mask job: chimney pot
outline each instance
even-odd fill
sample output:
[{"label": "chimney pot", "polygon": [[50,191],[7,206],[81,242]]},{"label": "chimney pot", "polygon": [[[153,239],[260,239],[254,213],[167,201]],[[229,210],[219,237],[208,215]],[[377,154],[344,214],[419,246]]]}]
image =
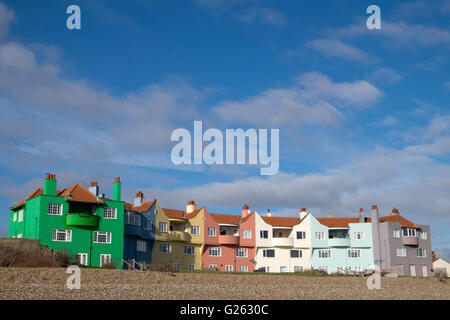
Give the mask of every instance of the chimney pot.
[{"label": "chimney pot", "polygon": [[192,201],[188,201],[188,203],[186,207],[186,213],[191,213],[196,209],[196,205],[194,200],[190,200]]},{"label": "chimney pot", "polygon": [[250,210],[248,205],[246,204],[244,204],[241,215],[244,219],[247,215],[248,216]]},{"label": "chimney pot", "polygon": [[372,205],[371,209],[373,210],[377,209],[377,205]]},{"label": "chimney pot", "polygon": [[89,191],[95,195],[95,196],[99,196],[99,190],[98,183],[97,181],[94,181],[90,182],[90,184]]},{"label": "chimney pot", "polygon": [[134,206],[137,207],[143,204],[144,200],[144,194],[140,191],[139,190],[136,194],[136,196],[134,200]]},{"label": "chimney pot", "polygon": [[332,218],[333,216],[332,212],[331,211],[328,215],[328,218]]},{"label": "chimney pot", "polygon": [[267,210],[267,216],[270,217],[271,217],[271,212],[269,207]]},{"label": "chimney pot", "polygon": [[300,219],[302,219],[306,216],[307,212],[306,213],[306,208],[301,208],[300,213]]}]

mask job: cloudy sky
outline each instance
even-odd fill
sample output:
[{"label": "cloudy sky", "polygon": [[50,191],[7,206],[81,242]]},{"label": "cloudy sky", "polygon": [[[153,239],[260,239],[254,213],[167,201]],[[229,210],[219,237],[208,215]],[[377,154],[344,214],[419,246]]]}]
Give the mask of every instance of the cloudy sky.
[{"label": "cloudy sky", "polygon": [[[67,30],[66,9],[73,1],[10,1],[0,0],[0,203],[3,208],[0,215],[0,234],[8,229],[8,208],[42,184],[46,172],[56,173],[59,189],[74,183],[86,185],[93,180],[98,180],[102,191],[110,196],[114,177],[120,176],[123,183],[123,197],[130,202],[139,189],[149,198],[157,198],[163,206],[182,209],[191,198],[211,212],[238,214],[244,202],[261,213],[270,208],[274,215],[296,216],[301,207],[306,207],[316,215],[355,216],[362,206],[368,214],[371,205],[377,204],[385,215],[394,207],[416,224],[431,224],[433,248],[444,256],[450,257],[450,1],[411,1],[382,3],[381,8],[382,30],[368,30],[366,25],[368,1],[268,1],[263,0],[123,1],[75,1],[81,8],[81,30]],[[254,165],[176,166],[170,161],[171,132],[178,127],[193,131],[193,120],[202,120],[204,128],[280,129],[280,169],[276,176],[260,176],[259,167]]]}]

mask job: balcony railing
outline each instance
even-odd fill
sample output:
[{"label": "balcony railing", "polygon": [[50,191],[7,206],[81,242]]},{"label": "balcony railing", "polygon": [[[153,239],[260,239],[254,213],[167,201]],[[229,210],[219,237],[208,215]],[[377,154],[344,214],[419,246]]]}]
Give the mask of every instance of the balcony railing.
[{"label": "balcony railing", "polygon": [[99,222],[100,218],[99,216],[83,213],[68,213],[65,217],[65,219],[66,225],[70,226],[83,227],[89,227],[96,228],[99,226]]},{"label": "balcony railing", "polygon": [[218,240],[219,240],[219,244],[225,244],[238,245],[239,243],[239,236],[229,235],[219,235]]},{"label": "balcony railing", "polygon": [[418,237],[403,237],[402,240],[403,245],[416,246],[419,244]]},{"label": "balcony railing", "polygon": [[349,237],[342,238],[338,238],[337,237],[333,238],[329,238],[328,243],[330,247],[349,247],[350,245],[350,241]]},{"label": "balcony railing", "polygon": [[170,231],[169,234],[169,240],[172,241],[188,241],[189,234],[183,231]]},{"label": "balcony railing", "polygon": [[293,238],[285,237],[286,238],[280,237],[276,237],[272,238],[272,245],[276,247],[282,247],[286,246],[290,247],[293,246]]}]

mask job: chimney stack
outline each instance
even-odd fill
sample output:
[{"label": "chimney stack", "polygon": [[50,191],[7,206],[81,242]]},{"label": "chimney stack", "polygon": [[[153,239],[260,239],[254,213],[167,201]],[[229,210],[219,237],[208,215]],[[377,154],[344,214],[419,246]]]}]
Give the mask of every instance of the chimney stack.
[{"label": "chimney stack", "polygon": [[301,208],[300,213],[300,219],[302,219],[307,215],[306,208]]},{"label": "chimney stack", "polygon": [[137,207],[142,205],[144,201],[144,194],[140,191],[136,193],[136,196],[134,200],[134,206]]},{"label": "chimney stack", "polygon": [[46,172],[46,177],[44,183],[44,195],[56,195],[56,185],[57,183],[55,174],[47,173]]},{"label": "chimney stack", "polygon": [[359,215],[359,223],[364,223],[364,209],[362,208],[360,208]]},{"label": "chimney stack", "polygon": [[267,215],[266,213],[267,217],[271,217],[271,212],[269,207],[267,210]]},{"label": "chimney stack", "polygon": [[243,219],[244,218],[247,217],[249,215],[250,211],[249,206],[246,204],[244,204],[241,215]]},{"label": "chimney stack", "polygon": [[90,184],[89,191],[95,195],[95,196],[99,196],[99,190],[98,183],[97,181],[94,181],[90,182]]},{"label": "chimney stack", "polygon": [[186,212],[187,214],[190,213],[194,212],[195,208],[196,210],[196,205],[194,200],[190,200],[192,201],[189,201],[186,207]]},{"label": "chimney stack", "polygon": [[114,180],[113,187],[113,195],[112,200],[117,201],[121,201],[121,186],[120,177],[116,177]]},{"label": "chimney stack", "polygon": [[391,215],[399,215],[399,210],[397,208],[393,208],[392,211]]},{"label": "chimney stack", "polygon": [[332,218],[333,216],[332,212],[331,211],[328,215],[328,218]]}]

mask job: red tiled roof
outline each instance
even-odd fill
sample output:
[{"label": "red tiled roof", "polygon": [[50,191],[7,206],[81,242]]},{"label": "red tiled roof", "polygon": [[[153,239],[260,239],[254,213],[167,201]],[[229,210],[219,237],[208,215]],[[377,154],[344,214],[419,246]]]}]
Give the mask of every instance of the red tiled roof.
[{"label": "red tiled roof", "polygon": [[42,188],[38,188],[35,190],[24,199],[19,202],[10,208],[13,209],[18,208],[24,204],[26,200],[29,200],[34,198],[38,196],[43,194],[43,190]]},{"label": "red tiled roof", "polygon": [[211,216],[216,222],[224,224],[233,224],[237,225],[240,223],[241,217],[240,215],[221,214],[216,214],[210,213]]},{"label": "red tiled roof", "polygon": [[129,211],[140,212],[145,212],[149,210],[149,209],[153,204],[156,200],[151,200],[153,201],[149,201],[145,202],[139,206],[134,206],[134,205],[129,203],[125,203],[125,210]]},{"label": "red tiled roof", "polygon": [[337,227],[349,227],[349,223],[356,223],[360,222],[358,217],[351,218],[353,217],[348,218],[340,217],[333,217],[331,218],[317,218],[317,219],[321,224],[326,226],[330,228]]},{"label": "red tiled roof", "polygon": [[[69,201],[85,202],[92,203],[103,203],[103,200],[99,199],[91,192],[80,184],[76,184],[72,186],[71,186],[56,193],[57,197],[58,196],[66,197],[67,199]],[[71,196],[67,198],[68,194]]]},{"label": "red tiled roof", "polygon": [[268,217],[266,216],[261,218],[267,223],[273,226],[277,226],[292,227],[295,225],[299,224],[302,220],[300,218],[288,217]]},{"label": "red tiled roof", "polygon": [[407,219],[398,214],[394,215],[381,217],[379,219],[380,222],[400,222],[402,225],[402,227],[420,229],[420,227],[419,227]]},{"label": "red tiled roof", "polygon": [[181,219],[190,219],[195,217],[202,209],[203,208],[197,209],[196,209],[191,213],[185,213],[184,211],[171,209],[163,208],[162,207],[162,211],[170,218]]}]

